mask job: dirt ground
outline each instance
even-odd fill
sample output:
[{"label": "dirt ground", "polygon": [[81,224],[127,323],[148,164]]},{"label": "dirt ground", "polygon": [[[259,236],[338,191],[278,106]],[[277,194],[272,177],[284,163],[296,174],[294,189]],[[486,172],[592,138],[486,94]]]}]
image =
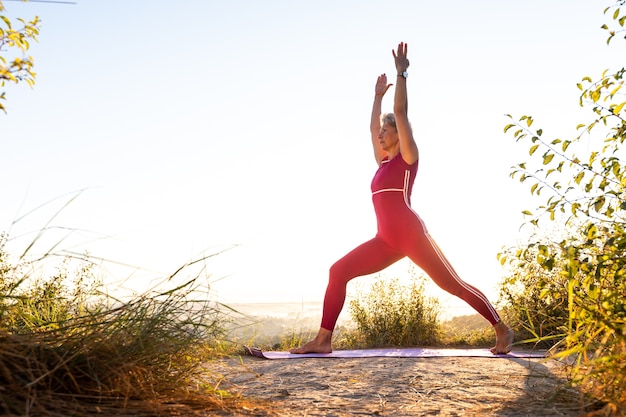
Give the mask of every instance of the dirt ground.
[{"label": "dirt ground", "polygon": [[531,416],[585,416],[581,397],[573,388],[563,388],[565,380],[564,365],[554,360],[507,358],[369,358],[340,359],[317,358],[270,360],[244,356],[226,359],[211,365],[213,371],[221,374],[225,382],[224,388],[241,392],[247,398],[269,401],[277,416],[316,416],[333,417],[356,416],[502,416],[514,417]]}]

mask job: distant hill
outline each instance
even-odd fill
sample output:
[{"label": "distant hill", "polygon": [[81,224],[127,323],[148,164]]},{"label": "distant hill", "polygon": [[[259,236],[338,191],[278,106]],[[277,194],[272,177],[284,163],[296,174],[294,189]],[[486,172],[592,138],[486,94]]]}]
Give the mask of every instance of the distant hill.
[{"label": "distant hill", "polygon": [[466,315],[454,317],[449,320],[442,323],[447,329],[452,332],[459,333],[471,332],[484,329],[490,327],[490,325],[481,315],[477,314],[470,315]]}]

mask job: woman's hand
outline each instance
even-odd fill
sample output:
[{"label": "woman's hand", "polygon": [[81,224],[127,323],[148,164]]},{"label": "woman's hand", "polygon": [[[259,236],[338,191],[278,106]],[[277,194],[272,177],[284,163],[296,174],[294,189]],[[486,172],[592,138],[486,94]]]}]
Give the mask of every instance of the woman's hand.
[{"label": "woman's hand", "polygon": [[387,83],[387,78],[386,74],[380,74],[382,75],[378,76],[377,81],[375,87],[375,95],[377,96],[381,96],[381,98],[392,85]]},{"label": "woman's hand", "polygon": [[407,70],[410,64],[407,55],[407,44],[403,42],[398,44],[397,52],[392,50],[396,68],[399,74]]}]

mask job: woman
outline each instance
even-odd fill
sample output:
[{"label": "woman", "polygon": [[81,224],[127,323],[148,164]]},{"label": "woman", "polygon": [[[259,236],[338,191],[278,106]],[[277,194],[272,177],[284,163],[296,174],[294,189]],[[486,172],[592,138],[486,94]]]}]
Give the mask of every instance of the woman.
[{"label": "woman", "polygon": [[372,197],[377,220],[378,232],[373,239],[357,247],[330,267],[329,280],[325,296],[321,326],[316,338],[297,349],[292,349],[290,353],[332,353],[332,332],[345,301],[347,283],[353,278],[377,272],[407,256],[427,274],[441,288],[465,301],[493,325],[496,335],[496,345],[490,351],[495,354],[510,352],[514,332],[502,322],[497,312],[482,292],[461,280],[427,231],[420,217],[410,207],[410,197],[418,166],[419,154],[407,116],[407,71],[409,64],[407,57],[407,44],[400,43],[396,51],[392,51],[398,76],[394,98],[394,113],[380,116],[383,96],[392,84],[388,84],[386,74],[379,75],[375,87],[375,95],[371,118],[371,132],[374,154],[379,167],[372,181]]}]

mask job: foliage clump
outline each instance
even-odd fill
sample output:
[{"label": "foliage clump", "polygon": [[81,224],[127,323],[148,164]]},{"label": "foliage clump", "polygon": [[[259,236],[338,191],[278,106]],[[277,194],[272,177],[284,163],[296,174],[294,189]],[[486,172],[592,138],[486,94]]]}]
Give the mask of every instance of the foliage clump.
[{"label": "foliage clump", "polygon": [[556,250],[558,245],[549,241],[545,241],[539,244],[530,242],[526,247],[510,248],[498,256],[503,260],[507,259],[510,268],[500,284],[500,302],[504,305],[503,314],[506,318],[507,323],[515,330],[517,343],[527,341],[536,345],[541,348],[551,348],[561,340],[566,334],[569,314],[568,307],[568,294],[564,290],[567,286],[567,279],[558,268],[546,269],[536,260],[548,251],[552,250],[555,255],[555,263],[560,266],[563,261]]},{"label": "foliage clump", "polygon": [[39,269],[36,264],[46,259],[30,262],[22,259],[14,266],[5,250],[6,237],[1,237],[0,247],[0,415],[92,415],[104,408],[118,409],[130,407],[131,403],[142,409],[150,409],[165,400],[204,396],[205,403],[216,402],[218,392],[203,382],[200,390],[194,389],[207,375],[200,365],[213,355],[210,346],[222,333],[224,320],[215,304],[202,297],[206,292],[197,276],[170,290],[160,291],[154,290],[125,301],[107,295],[93,273],[93,265],[86,256],[80,259],[66,258],[55,274],[47,278],[32,275]]},{"label": "foliage clump", "polygon": [[[40,26],[40,19],[36,17],[29,21],[19,18],[17,20],[21,25],[16,28],[9,18],[0,14],[0,87],[4,87],[7,82],[17,84],[21,82],[25,82],[32,87],[35,81],[36,75],[34,71],[34,62],[33,57],[26,54],[30,47],[30,41],[36,41],[39,34]],[[0,91],[0,100],[6,100],[6,92]],[[0,110],[7,112],[5,106],[0,101]],[[2,2],[0,0],[0,13],[4,10]],[[12,55],[8,51],[15,51]]]},{"label": "foliage clump", "polygon": [[439,340],[440,330],[438,318],[439,312],[438,300],[426,297],[424,289],[424,276],[417,277],[413,274],[410,285],[402,285],[397,278],[386,279],[380,278],[373,283],[368,293],[351,300],[349,304],[351,318],[355,325],[355,329],[343,335],[347,343],[353,346],[373,347],[400,346],[435,345]]}]

